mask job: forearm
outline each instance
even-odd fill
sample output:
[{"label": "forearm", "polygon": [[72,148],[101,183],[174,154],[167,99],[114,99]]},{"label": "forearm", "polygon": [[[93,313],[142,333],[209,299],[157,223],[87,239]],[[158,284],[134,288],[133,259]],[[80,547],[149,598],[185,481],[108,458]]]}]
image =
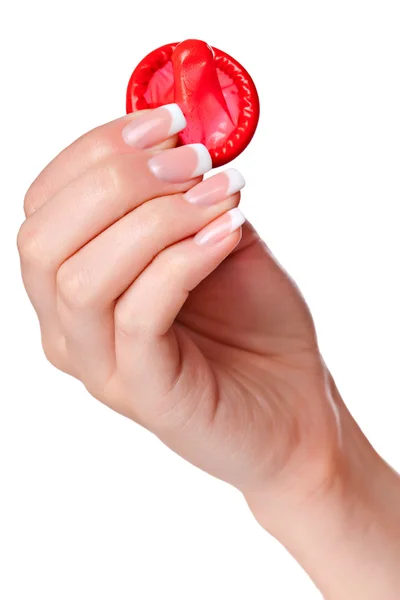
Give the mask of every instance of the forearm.
[{"label": "forearm", "polygon": [[267,494],[253,494],[246,498],[255,516],[262,526],[281,542],[308,573],[327,600],[398,600],[400,596],[400,478],[373,450],[348,413],[345,410],[344,436],[341,459],[334,477],[314,493],[303,497],[288,493],[276,494],[276,503],[272,491]]}]

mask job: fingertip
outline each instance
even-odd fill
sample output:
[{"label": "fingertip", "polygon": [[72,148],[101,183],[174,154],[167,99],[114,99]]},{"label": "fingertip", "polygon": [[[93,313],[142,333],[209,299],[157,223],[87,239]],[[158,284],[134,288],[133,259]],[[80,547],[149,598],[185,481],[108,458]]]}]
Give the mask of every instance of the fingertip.
[{"label": "fingertip", "polygon": [[207,225],[196,234],[193,241],[200,246],[213,246],[222,242],[241,229],[242,226],[246,220],[239,208],[235,207],[227,211],[219,217]]},{"label": "fingertip", "polygon": [[122,130],[122,136],[125,144],[136,149],[143,149],[156,147],[167,148],[173,148],[178,142],[177,134],[186,127],[186,120],[179,106],[175,104],[168,104],[170,105],[161,106],[154,109],[139,111],[130,115]]}]

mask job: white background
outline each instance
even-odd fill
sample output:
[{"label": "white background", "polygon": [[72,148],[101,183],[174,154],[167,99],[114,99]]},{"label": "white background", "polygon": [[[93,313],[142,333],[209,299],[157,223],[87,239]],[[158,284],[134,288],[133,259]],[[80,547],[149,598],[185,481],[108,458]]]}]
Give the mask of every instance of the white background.
[{"label": "white background", "polygon": [[315,599],[321,596],[288,554],[256,524],[238,493],[185,463],[149,434],[92,400],[79,383],[49,367],[40,350],[37,324],[20,282],[14,239],[21,220],[23,195],[30,182],[57,152],[85,131],[124,113],[126,83],[137,62],[156,46],[190,37],[201,38],[233,55],[250,71],[260,92],[262,115],[259,129],[249,149],[234,162],[248,180],[242,208],[301,287],[315,316],[323,353],[348,405],[375,446],[394,467],[400,470],[399,421],[399,317],[400,85],[400,9],[398,0],[389,1],[203,0],[198,3],[179,0],[138,1],[12,1],[0,9],[1,90],[0,103],[1,198],[0,241],[1,278],[0,529],[0,597],[5,600],[116,600],[139,599],[210,600]]}]

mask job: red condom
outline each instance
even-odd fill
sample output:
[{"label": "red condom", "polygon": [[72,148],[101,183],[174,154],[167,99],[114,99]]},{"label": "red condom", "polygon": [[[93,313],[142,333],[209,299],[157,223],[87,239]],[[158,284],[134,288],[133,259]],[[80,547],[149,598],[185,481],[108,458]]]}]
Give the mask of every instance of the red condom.
[{"label": "red condom", "polygon": [[183,42],[165,45],[150,53],[141,61],[132,74],[127,88],[127,113],[159,106],[175,102],[180,106],[187,120],[187,127],[179,134],[180,144],[203,143],[210,152],[214,167],[222,166],[237,157],[247,147],[255,132],[259,117],[259,100],[255,86],[248,72],[235,60],[225,53],[199,40],[188,40]]}]

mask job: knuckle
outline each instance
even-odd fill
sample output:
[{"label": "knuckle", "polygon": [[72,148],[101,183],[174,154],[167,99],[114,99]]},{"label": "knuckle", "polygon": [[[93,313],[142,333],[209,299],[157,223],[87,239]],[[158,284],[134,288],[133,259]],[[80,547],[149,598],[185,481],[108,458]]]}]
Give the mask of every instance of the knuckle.
[{"label": "knuckle", "polygon": [[25,264],[45,270],[51,266],[51,261],[44,249],[40,233],[37,228],[36,229],[28,219],[20,227],[17,237],[17,245],[21,260]]},{"label": "knuckle", "polygon": [[34,211],[34,206],[36,205],[34,192],[33,191],[33,186],[30,186],[30,187],[26,193],[24,199],[23,207],[25,215],[28,216]]},{"label": "knuckle", "polygon": [[114,322],[116,331],[121,338],[130,338],[145,339],[152,336],[151,325],[144,318],[142,314],[138,315],[132,310],[132,306],[120,301],[116,306],[114,314]]},{"label": "knuckle", "polygon": [[159,206],[151,205],[149,202],[149,208],[151,208],[150,221],[151,227],[155,232],[161,231],[165,231],[167,224],[167,229],[171,232],[174,230],[173,223],[168,223],[169,210],[165,210],[165,207],[161,205]]},{"label": "knuckle", "polygon": [[86,164],[95,164],[106,159],[109,156],[116,150],[113,139],[108,136],[104,130],[104,126],[99,126],[78,138],[74,144],[74,150],[80,155],[85,157]]},{"label": "knuckle", "polygon": [[173,280],[179,277],[187,271],[188,263],[188,259],[187,255],[181,252],[175,250],[175,248],[171,247],[158,256],[157,259],[160,265],[160,269],[165,275],[168,280]]},{"label": "knuckle", "polygon": [[152,239],[159,234],[157,233],[165,231],[166,222],[165,217],[163,211],[158,210],[156,205],[155,207],[152,203],[146,203],[137,209],[138,213],[136,214],[140,215],[143,229],[146,235]]},{"label": "knuckle", "polygon": [[162,250],[164,247],[164,242],[174,235],[175,226],[169,216],[169,207],[156,200],[152,202],[146,202],[137,208],[135,212],[137,216],[137,220],[140,224],[144,237],[153,240],[157,239],[157,246],[158,250]]},{"label": "knuckle", "polygon": [[27,191],[24,197],[24,201],[23,206],[25,215],[28,217],[34,213],[37,209],[43,202],[43,193],[40,193],[40,188],[36,179],[30,186]]},{"label": "knuckle", "polygon": [[114,157],[97,168],[96,178],[98,187],[105,192],[115,195],[119,195],[124,192],[129,184],[127,173],[127,171],[124,167],[124,163],[118,157]]},{"label": "knuckle", "polygon": [[91,303],[90,286],[88,286],[82,271],[71,266],[67,262],[62,265],[58,271],[56,278],[58,295],[64,305],[68,308],[74,310],[84,309],[89,307]]},{"label": "knuckle", "polygon": [[134,321],[132,317],[132,311],[125,306],[123,302],[120,301],[116,306],[114,314],[114,320],[116,331],[123,337],[130,337],[134,335],[136,328]]},{"label": "knuckle", "polygon": [[27,246],[27,221],[24,221],[20,227],[17,236],[17,245],[18,251],[21,257],[25,254],[25,250]]}]

